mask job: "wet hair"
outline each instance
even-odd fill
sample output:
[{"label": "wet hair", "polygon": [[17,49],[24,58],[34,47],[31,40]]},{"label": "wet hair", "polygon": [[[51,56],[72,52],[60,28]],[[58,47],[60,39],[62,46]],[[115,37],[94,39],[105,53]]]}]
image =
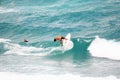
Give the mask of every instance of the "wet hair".
[{"label": "wet hair", "polygon": [[57,39],[54,39],[54,43],[56,40]]}]

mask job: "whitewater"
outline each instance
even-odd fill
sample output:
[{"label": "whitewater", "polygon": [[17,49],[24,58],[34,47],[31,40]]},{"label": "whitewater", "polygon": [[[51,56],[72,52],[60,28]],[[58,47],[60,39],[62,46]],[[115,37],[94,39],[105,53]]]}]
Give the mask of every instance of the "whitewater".
[{"label": "whitewater", "polygon": [[[84,0],[86,1],[80,0],[23,0],[0,0],[0,80],[120,80],[120,7],[120,1],[118,0]],[[65,36],[69,33],[71,33],[71,40],[74,44],[74,47],[70,50],[64,51],[61,46],[59,42],[54,42],[54,37],[60,35]],[[28,41],[26,44],[23,39],[27,39]]]}]

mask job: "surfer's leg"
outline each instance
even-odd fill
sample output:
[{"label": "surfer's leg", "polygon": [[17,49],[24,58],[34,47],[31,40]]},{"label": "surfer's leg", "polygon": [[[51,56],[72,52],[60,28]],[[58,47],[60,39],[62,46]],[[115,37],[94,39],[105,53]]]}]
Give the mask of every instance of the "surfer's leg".
[{"label": "surfer's leg", "polygon": [[63,43],[61,39],[60,43],[62,47],[63,45]]}]

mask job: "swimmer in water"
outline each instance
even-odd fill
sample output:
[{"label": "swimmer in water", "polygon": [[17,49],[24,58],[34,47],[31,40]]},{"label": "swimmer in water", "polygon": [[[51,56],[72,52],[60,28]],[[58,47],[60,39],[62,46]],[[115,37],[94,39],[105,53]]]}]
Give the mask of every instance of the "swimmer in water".
[{"label": "swimmer in water", "polygon": [[24,42],[28,42],[28,40],[26,39],[24,39]]}]

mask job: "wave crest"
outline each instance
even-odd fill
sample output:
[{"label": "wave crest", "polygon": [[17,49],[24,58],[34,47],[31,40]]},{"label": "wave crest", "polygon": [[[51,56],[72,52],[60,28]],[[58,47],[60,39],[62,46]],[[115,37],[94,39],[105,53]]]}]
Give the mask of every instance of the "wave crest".
[{"label": "wave crest", "polygon": [[97,36],[96,37],[92,42],[88,49],[89,51],[92,55],[92,56],[101,57],[113,59],[118,60],[120,60],[120,54],[119,56],[120,50],[120,42],[117,42],[113,40],[108,40],[100,38]]}]

